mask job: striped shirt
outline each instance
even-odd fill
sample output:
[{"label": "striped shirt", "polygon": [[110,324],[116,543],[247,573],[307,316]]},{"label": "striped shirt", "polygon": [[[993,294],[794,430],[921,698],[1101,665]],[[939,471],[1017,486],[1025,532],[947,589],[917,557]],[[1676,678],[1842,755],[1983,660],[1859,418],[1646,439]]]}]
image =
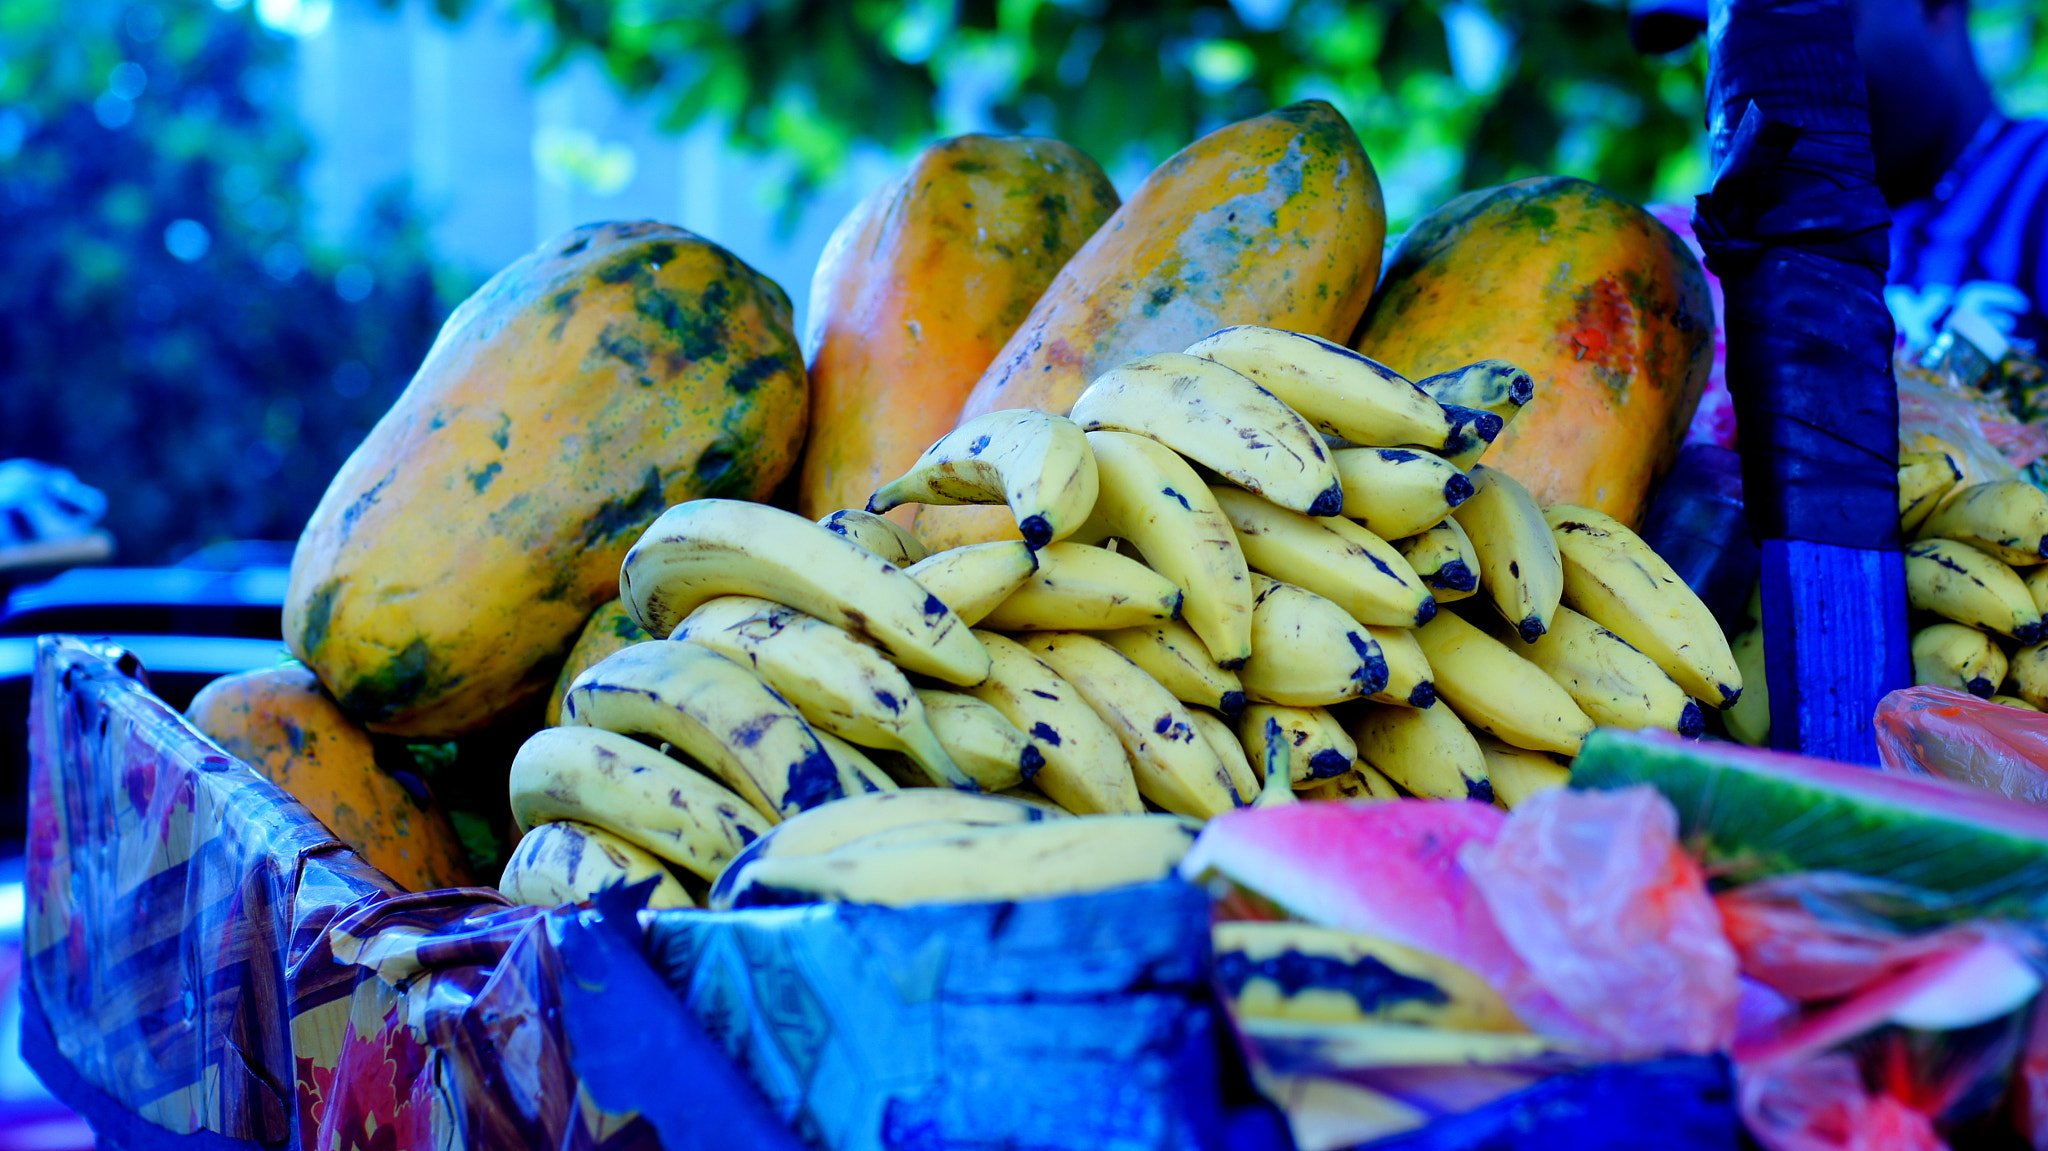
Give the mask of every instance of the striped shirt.
[{"label": "striped shirt", "polygon": [[1910,347],[1922,347],[1936,337],[1953,311],[1975,311],[2022,348],[2048,353],[2048,120],[2011,120],[1994,112],[1930,196],[1895,209],[1891,234],[1891,266],[1885,300],[1898,326],[1900,339]]}]

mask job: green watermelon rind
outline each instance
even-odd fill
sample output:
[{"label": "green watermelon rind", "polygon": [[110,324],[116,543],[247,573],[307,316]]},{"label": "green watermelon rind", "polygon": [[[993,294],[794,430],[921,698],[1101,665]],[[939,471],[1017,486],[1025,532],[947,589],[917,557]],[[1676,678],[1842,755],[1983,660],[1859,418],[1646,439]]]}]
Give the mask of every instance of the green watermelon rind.
[{"label": "green watermelon rind", "polygon": [[1738,884],[1797,871],[1843,871],[1942,895],[1962,913],[2040,917],[2048,908],[2048,813],[1961,785],[1929,777],[1902,777],[1844,764],[1604,729],[1591,736],[1573,766],[1573,788],[1612,789],[1647,783],[1657,788],[1679,813],[1681,837],[1719,881]]}]

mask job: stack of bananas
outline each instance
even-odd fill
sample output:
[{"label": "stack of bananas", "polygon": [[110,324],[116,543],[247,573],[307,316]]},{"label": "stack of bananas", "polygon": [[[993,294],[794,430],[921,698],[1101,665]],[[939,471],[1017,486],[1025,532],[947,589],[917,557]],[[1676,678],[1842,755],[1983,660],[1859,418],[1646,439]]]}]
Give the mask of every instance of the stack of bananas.
[{"label": "stack of bananas", "polygon": [[[2048,609],[2048,494],[2021,478],[1971,480],[1961,451],[1931,436],[1922,436],[1900,455],[1898,474],[1901,535],[1910,542],[1905,551],[1908,603],[1913,615],[1911,649],[1914,684],[1954,688],[2013,708],[2048,710],[2048,632],[2042,620]],[[1756,691],[1727,715],[1729,734],[1756,747],[1768,744],[1769,720],[1766,692]],[[1745,630],[1733,643],[1738,662],[1753,684],[1764,685],[1761,625]],[[1760,605],[1752,596],[1750,620],[1761,621]]]},{"label": "stack of bananas", "polygon": [[[1165,874],[1189,825],[1241,806],[1311,799],[1422,797],[1515,801],[1569,776],[1566,762],[1595,724],[1700,731],[1700,705],[1727,707],[1741,690],[1733,656],[1706,608],[1626,526],[1585,507],[1540,508],[1517,480],[1477,461],[1535,391],[1528,373],[1493,360],[1414,383],[1334,342],[1244,325],[1117,367],[1093,381],[1068,415],[998,410],[960,425],[868,502],[815,523],[765,505],[706,498],[671,507],[637,542],[621,568],[621,605],[653,637],[592,665],[567,687],[559,727],[540,732],[521,750],[510,784],[524,839],[504,882],[513,897],[553,903],[617,878],[658,878],[657,899],[711,898],[719,904],[877,898],[887,874],[931,899],[1013,899],[1065,870],[968,863],[1017,858],[985,843],[1051,837],[1029,850],[1105,858],[1102,875]],[[1007,504],[1020,537],[936,552],[880,513],[908,504]],[[875,813],[924,811],[905,789],[953,789],[1001,816],[935,815],[906,824]],[[768,847],[836,807],[823,850]],[[1018,810],[1085,817],[1021,829]]]}]

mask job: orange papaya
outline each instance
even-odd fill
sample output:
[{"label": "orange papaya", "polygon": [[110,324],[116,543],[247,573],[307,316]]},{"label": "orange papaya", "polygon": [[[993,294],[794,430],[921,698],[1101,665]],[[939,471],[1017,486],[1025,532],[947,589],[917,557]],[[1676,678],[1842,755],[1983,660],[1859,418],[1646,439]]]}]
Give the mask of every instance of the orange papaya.
[{"label": "orange papaya", "polygon": [[595,607],[618,594],[620,562],[640,533],[668,506],[699,496],[763,499],[792,471],[804,429],[806,386],[789,300],[780,288],[723,249],[686,231],[654,222],[586,225],[549,242],[496,275],[451,315],[414,379],[342,467],[304,529],[292,562],[284,619],[286,641],[349,713],[374,731],[438,740],[473,732],[544,696],[564,655]]},{"label": "orange papaya", "polygon": [[873,490],[908,470],[925,449],[951,429],[968,393],[1064,264],[1119,206],[1115,189],[1095,161],[1064,142],[1041,138],[968,135],[937,142],[918,155],[905,172],[870,195],[841,223],[824,250],[812,283],[806,339],[812,405],[797,497],[799,512],[813,520],[843,508],[862,508]]},{"label": "orange papaya", "polygon": [[1518,478],[1542,504],[1567,503],[1595,508],[1633,526],[1640,522],[1651,486],[1676,456],[1712,365],[1713,320],[1704,272],[1680,239],[1641,207],[1584,180],[1542,176],[1460,195],[1419,220],[1398,245],[1352,346],[1415,380],[1484,359],[1505,359],[1532,373],[1536,393],[1487,452],[1484,462]]},{"label": "orange papaya", "polygon": [[[1385,211],[1377,175],[1350,125],[1331,104],[1313,99],[1214,130],[1160,165],[1066,264],[961,406],[960,421],[999,409],[1030,408],[1066,415],[1080,392],[1100,373],[1138,356],[1181,349],[1225,326],[1254,323],[1346,341],[1355,327],[1378,275],[1385,234]],[[935,549],[1017,535],[1004,507],[933,507],[920,511],[915,530]]]},{"label": "orange papaya", "polygon": [[292,665],[225,676],[204,686],[189,705],[186,718],[224,750],[292,795],[363,859],[410,892],[471,884],[464,850],[444,812],[421,790],[419,795],[378,766],[372,735],[342,712],[309,669]]},{"label": "orange papaya", "polygon": [[634,644],[658,638],[639,626],[626,609],[622,601],[615,597],[600,606],[594,611],[575,641],[557,677],[543,714],[545,724],[560,725],[561,706],[571,683],[583,672],[609,656]]}]

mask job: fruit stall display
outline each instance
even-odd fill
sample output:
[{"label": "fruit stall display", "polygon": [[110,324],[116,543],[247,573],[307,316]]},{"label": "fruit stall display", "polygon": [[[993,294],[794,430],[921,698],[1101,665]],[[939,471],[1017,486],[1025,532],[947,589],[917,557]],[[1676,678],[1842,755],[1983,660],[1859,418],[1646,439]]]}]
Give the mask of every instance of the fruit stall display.
[{"label": "fruit stall display", "polygon": [[[453,314],[416,377],[335,478],[296,549],[284,622],[292,663],[218,681],[177,718],[90,645],[47,638],[37,682],[30,1044],[78,1093],[162,1130],[325,1147],[401,1127],[396,1145],[642,1146],[726,1123],[814,1146],[1461,1146],[1500,1132],[1594,1131],[1610,1145],[1735,1146],[1728,1051],[1736,1052],[1751,1127],[1847,1036],[1919,1027],[1891,1053],[1891,1094],[1834,1084],[1826,1098],[1877,1107],[1955,1087],[1913,1114],[1963,1130],[1985,1121],[1989,1076],[1953,1072],[1956,1052],[2018,1051],[2017,942],[1925,948],[1918,1015],[1888,1008],[1810,1040],[1833,996],[1786,978],[1767,941],[1731,935],[1729,892],[1830,869],[1968,903],[1884,922],[1954,923],[1987,906],[2039,909],[2048,830],[2032,809],[1921,781],[1869,782],[1734,748],[1715,733],[1755,738],[1755,632],[1730,642],[1706,606],[1635,530],[1700,398],[1714,330],[1702,269],[1648,212],[1581,180],[1537,178],[1457,197],[1391,247],[1375,171],[1343,117],[1313,100],[1219,129],[1161,165],[1121,204],[1091,160],[1057,141],[969,137],[935,144],[848,216],[820,262],[801,344],[785,293],[711,241],[653,222],[579,227],[504,270]],[[1914,609],[1941,615],[1913,643],[1926,680],[2048,703],[2036,580],[2048,534],[2048,497],[2017,479],[1967,485],[1952,455],[1902,460]],[[393,751],[449,746],[493,783],[503,811],[451,810]],[[1737,1029],[1737,977],[1775,990],[1774,1045]],[[1925,1005],[1973,979],[1999,1010],[1973,1021]],[[1948,844],[2004,877],[1911,864],[1915,844]],[[1059,1102],[1020,1099],[1014,1078],[1030,1067],[1072,1085]],[[97,964],[137,973],[128,996],[66,982]],[[707,1084],[691,1111],[647,1074],[651,1063]],[[494,857],[456,833],[496,817],[517,842]],[[1994,1019],[2002,1046],[1938,1039]]]}]

